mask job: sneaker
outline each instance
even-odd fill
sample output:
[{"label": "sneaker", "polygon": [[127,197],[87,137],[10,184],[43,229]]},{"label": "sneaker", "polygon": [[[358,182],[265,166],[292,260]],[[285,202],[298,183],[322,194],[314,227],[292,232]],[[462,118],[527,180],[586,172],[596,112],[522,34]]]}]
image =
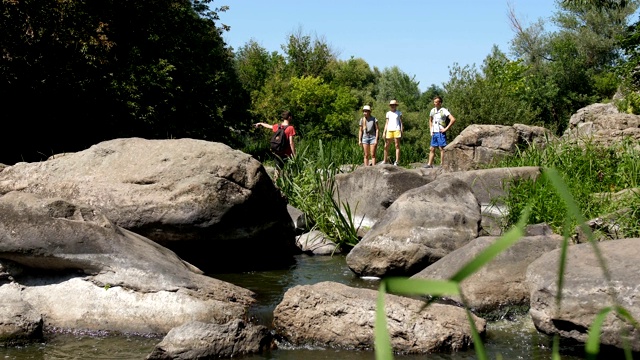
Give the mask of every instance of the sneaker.
[{"label": "sneaker", "polygon": [[428,164],[422,167],[426,168],[433,168],[433,166]]},{"label": "sneaker", "polygon": [[396,162],[393,163],[394,166],[397,166],[398,164],[397,160]]},{"label": "sneaker", "polygon": [[382,161],[378,163],[379,165],[386,164],[386,162],[384,161]]}]

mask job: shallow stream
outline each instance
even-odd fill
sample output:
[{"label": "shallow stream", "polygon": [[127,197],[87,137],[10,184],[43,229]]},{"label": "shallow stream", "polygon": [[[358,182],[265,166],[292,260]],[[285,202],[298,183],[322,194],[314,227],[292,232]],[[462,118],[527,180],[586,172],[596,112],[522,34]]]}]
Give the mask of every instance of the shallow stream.
[{"label": "shallow stream", "polygon": [[[261,324],[267,326],[271,323],[273,309],[281,300],[285,291],[289,288],[298,285],[313,284],[324,281],[333,281],[356,287],[378,289],[378,282],[374,280],[364,280],[355,276],[347,266],[343,254],[334,257],[297,255],[295,264],[289,269],[285,270],[228,274],[211,274],[211,276],[224,280],[254,291],[257,295],[258,305],[251,309],[251,315]],[[14,360],[35,359],[47,360],[62,359],[91,359],[95,360],[108,359],[144,359],[161,339],[136,336],[108,336],[61,334],[47,334],[45,342],[17,348],[0,348],[0,359]],[[551,338],[537,332],[528,316],[521,316],[514,320],[504,320],[488,323],[485,347],[490,359],[538,359],[551,359]],[[376,357],[372,351],[351,351],[331,349],[291,348],[282,347],[267,354],[241,357],[246,360],[312,360],[329,359],[352,360],[372,360]],[[415,360],[420,359],[453,360],[476,359],[474,350],[449,354],[437,354],[402,356],[396,356],[395,360]],[[562,356],[562,360],[573,360],[582,358],[575,355],[575,348],[567,346]]]}]

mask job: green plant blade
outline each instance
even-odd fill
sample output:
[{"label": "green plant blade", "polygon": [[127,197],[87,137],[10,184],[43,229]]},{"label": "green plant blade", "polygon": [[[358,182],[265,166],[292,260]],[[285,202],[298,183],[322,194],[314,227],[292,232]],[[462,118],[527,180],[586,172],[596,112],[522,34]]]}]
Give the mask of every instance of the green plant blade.
[{"label": "green plant blade", "polygon": [[526,207],[517,225],[481,252],[455,274],[451,278],[450,280],[456,282],[461,282],[468,277],[495,258],[495,257],[518,241],[524,235],[524,227],[526,226],[530,212],[530,208]]},{"label": "green plant blade", "polygon": [[618,315],[619,315],[627,321],[633,326],[637,329],[640,329],[640,324],[631,314],[628,310],[620,306],[616,306],[615,310]]},{"label": "green plant blade", "polygon": [[596,360],[599,352],[600,346],[600,340],[601,328],[604,321],[606,317],[612,309],[611,307],[606,307],[601,310],[596,316],[594,320],[589,329],[589,333],[587,341],[585,345],[585,349],[588,360]]},{"label": "green plant blade", "polygon": [[457,282],[442,280],[410,279],[411,278],[387,278],[383,280],[386,284],[387,292],[400,295],[421,295],[444,296],[455,296],[460,294],[459,287]]},{"label": "green plant blade", "polygon": [[386,314],[385,309],[386,281],[382,280],[380,285],[377,299],[374,331],[375,339],[374,343],[375,355],[376,360],[393,360],[393,353],[390,339],[387,328]]},{"label": "green plant blade", "polygon": [[560,349],[559,341],[560,339],[558,334],[555,334],[553,339],[552,352],[552,360],[561,360],[559,347]]},{"label": "green plant blade", "polygon": [[468,320],[471,328],[473,341],[474,343],[474,347],[476,354],[478,360],[487,360],[488,358],[481,338],[479,334],[475,325],[475,322],[471,313],[469,309],[465,309],[466,311]]}]

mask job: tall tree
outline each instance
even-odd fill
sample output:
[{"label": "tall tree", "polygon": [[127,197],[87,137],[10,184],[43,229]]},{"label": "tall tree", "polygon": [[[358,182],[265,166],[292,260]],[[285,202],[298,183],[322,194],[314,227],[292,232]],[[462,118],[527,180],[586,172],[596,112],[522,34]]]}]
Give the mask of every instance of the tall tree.
[{"label": "tall tree", "polygon": [[313,77],[321,77],[326,80],[327,75],[329,75],[328,68],[329,64],[337,58],[336,53],[326,41],[323,37],[317,37],[313,38],[309,35],[304,35],[300,27],[297,31],[289,35],[288,44],[281,46],[286,55],[287,61],[293,76],[298,77],[310,76]]},{"label": "tall tree", "polygon": [[596,6],[588,1],[558,1],[559,10],[552,19],[558,30],[552,33],[544,32],[544,24],[540,21],[525,29],[511,11],[511,21],[516,34],[512,42],[512,50],[529,68],[528,74],[532,91],[537,97],[531,99],[532,105],[540,113],[545,125],[560,133],[564,131],[569,116],[578,109],[591,103],[603,99],[610,99],[620,83],[620,79],[615,76],[615,69],[622,59],[618,39],[626,34],[626,24],[630,15],[637,9],[638,1],[627,1],[623,7],[608,1],[606,6]]},{"label": "tall tree", "polygon": [[16,145],[9,146],[5,141],[0,147],[0,160],[9,163],[21,160],[39,160],[57,152],[81,150],[99,141],[115,137],[134,136],[159,138],[188,136],[223,141],[231,141],[230,131],[220,131],[230,126],[242,126],[248,99],[237,80],[231,53],[222,40],[222,28],[216,27],[217,11],[225,11],[224,7],[213,11],[207,6],[210,1],[164,0],[150,2],[117,0],[87,1],[24,0],[20,1],[3,1],[0,7],[1,44],[3,55],[0,64],[0,93],[5,103],[5,121],[16,125]]},{"label": "tall tree", "polygon": [[385,68],[382,72],[378,81],[377,96],[377,100],[380,102],[387,102],[392,99],[398,100],[402,104],[404,111],[414,111],[418,110],[418,101],[420,97],[419,82],[415,80],[415,76],[411,77],[396,66],[389,68]]}]

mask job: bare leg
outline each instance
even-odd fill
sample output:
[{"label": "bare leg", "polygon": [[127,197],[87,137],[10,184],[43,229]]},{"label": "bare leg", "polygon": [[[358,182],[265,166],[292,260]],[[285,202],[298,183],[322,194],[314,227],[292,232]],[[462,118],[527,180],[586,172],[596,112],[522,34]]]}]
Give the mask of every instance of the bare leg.
[{"label": "bare leg", "polygon": [[376,150],[377,144],[373,143],[370,147],[372,163],[372,165],[376,165]]},{"label": "bare leg", "polygon": [[429,156],[428,165],[432,166],[435,154],[435,149],[432,145],[430,148]]},{"label": "bare leg", "polygon": [[364,166],[368,166],[369,161],[368,160],[369,157],[370,145],[366,144],[362,144],[363,148],[364,156]]},{"label": "bare leg", "polygon": [[440,155],[441,159],[440,160],[442,166],[444,163],[444,148],[442,147],[440,147]]},{"label": "bare leg", "polygon": [[396,163],[399,163],[400,161],[400,138],[396,138],[394,139],[395,141],[396,159]]},{"label": "bare leg", "polygon": [[384,163],[388,163],[388,152],[390,143],[390,139],[385,139],[384,150],[384,156],[383,161]]}]

